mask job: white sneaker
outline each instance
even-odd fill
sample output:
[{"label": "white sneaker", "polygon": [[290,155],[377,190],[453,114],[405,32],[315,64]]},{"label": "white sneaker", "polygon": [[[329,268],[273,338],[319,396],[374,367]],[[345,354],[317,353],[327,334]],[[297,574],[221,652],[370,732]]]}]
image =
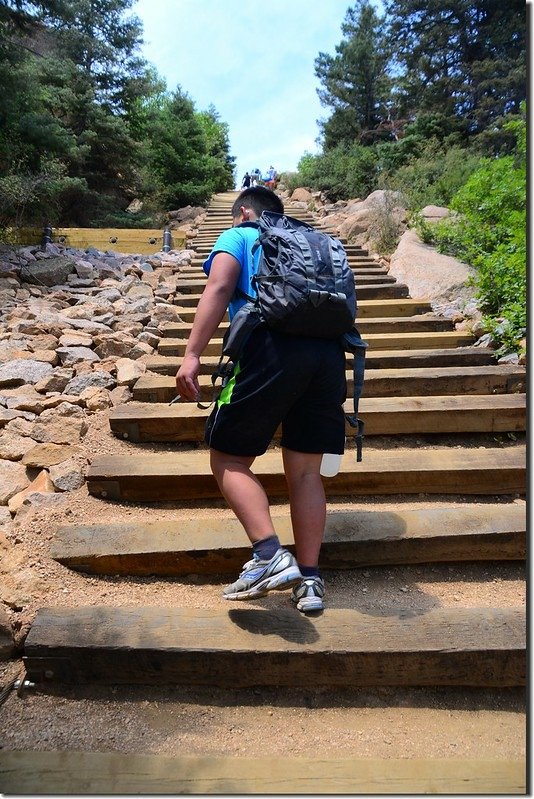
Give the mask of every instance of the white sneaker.
[{"label": "white sneaker", "polygon": [[323,579],[317,575],[310,577],[303,577],[299,585],[294,588],[291,595],[292,601],[296,603],[298,610],[302,612],[315,611],[324,609],[324,604],[323,600],[325,591]]},{"label": "white sneaker", "polygon": [[245,563],[237,581],[225,587],[223,593],[224,599],[235,600],[247,600],[254,599],[264,596],[271,590],[283,590],[288,589],[300,583],[302,578],[297,562],[293,555],[283,548],[279,548],[273,557],[269,560],[261,560],[255,557],[251,560]]}]

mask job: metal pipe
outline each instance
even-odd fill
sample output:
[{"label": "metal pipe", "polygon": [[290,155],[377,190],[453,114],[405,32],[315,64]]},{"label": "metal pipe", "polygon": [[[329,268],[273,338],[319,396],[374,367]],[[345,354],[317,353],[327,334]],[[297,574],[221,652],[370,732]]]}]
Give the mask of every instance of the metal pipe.
[{"label": "metal pipe", "polygon": [[42,249],[45,250],[47,245],[52,242],[52,235],[53,231],[52,226],[48,223],[44,228],[43,232],[42,245]]},{"label": "metal pipe", "polygon": [[169,252],[171,248],[172,238],[170,229],[166,228],[163,234],[163,243],[162,252]]}]

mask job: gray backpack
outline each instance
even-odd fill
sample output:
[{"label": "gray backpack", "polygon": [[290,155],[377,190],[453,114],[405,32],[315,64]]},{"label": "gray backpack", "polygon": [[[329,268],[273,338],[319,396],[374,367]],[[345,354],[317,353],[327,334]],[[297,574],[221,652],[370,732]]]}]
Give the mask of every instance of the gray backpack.
[{"label": "gray backpack", "polygon": [[259,237],[253,248],[253,252],[261,246],[261,255],[258,271],[251,281],[258,295],[253,301],[266,324],[281,332],[323,338],[335,338],[349,331],[353,326],[356,313],[355,280],[347,262],[345,251],[338,240],[294,218],[277,213],[264,211],[256,224],[259,229]]}]

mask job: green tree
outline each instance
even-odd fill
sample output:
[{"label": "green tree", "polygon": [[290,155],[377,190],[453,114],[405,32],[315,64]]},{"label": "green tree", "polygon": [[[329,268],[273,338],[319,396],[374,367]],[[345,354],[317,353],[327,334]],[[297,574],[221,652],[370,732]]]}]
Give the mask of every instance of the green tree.
[{"label": "green tree", "polygon": [[350,144],[358,140],[371,140],[377,136],[391,137],[391,82],[388,72],[390,52],[387,46],[384,19],[379,17],[375,9],[368,0],[360,0],[348,9],[342,26],[343,40],[336,47],[336,56],[321,52],[315,61],[315,73],[323,85],[318,94],[322,105],[333,109],[332,115],[326,122],[320,123],[323,133],[325,150],[343,143]]},{"label": "green tree", "polygon": [[511,0],[505,3],[497,0],[386,0],[385,6],[388,17],[391,43],[395,48],[396,60],[400,72],[398,82],[411,118],[415,118],[419,112],[438,112],[455,121],[472,135],[484,130],[496,117],[518,112],[526,91],[526,6],[523,0]]},{"label": "green tree", "polygon": [[[123,23],[120,16],[132,5],[131,0],[77,0],[73,3],[13,1],[11,10],[4,5],[4,21],[0,27],[0,72],[8,72],[13,65],[9,98],[1,103],[2,133],[0,137],[0,166],[5,177],[11,174],[22,178],[18,185],[44,186],[43,178],[54,173],[53,185],[58,193],[58,214],[64,223],[85,224],[98,206],[100,197],[104,206],[112,201],[123,205],[131,193],[135,193],[135,178],[139,149],[129,133],[127,113],[135,82],[139,91],[143,64],[134,54],[139,42],[139,23],[135,19]],[[66,203],[61,202],[61,182],[58,175],[70,178]],[[50,171],[51,164],[57,159],[62,168]],[[31,175],[44,177],[36,183],[31,180]],[[19,56],[9,56],[10,46]]]},{"label": "green tree", "polygon": [[306,154],[299,162],[298,171],[301,178],[301,184],[317,190],[326,192],[331,200],[346,199],[366,196],[376,187],[377,173],[377,159],[374,148],[361,145],[353,144],[352,146],[340,145],[319,155]]},{"label": "green tree", "polygon": [[212,192],[220,192],[232,189],[235,184],[235,158],[230,155],[229,132],[228,125],[220,120],[220,116],[212,104],[207,111],[198,113],[198,119],[204,131],[207,145],[208,170],[212,186]]},{"label": "green tree", "polygon": [[184,206],[189,203],[202,204],[207,200],[211,193],[208,153],[208,144],[204,129],[195,110],[194,103],[179,86],[175,92],[162,98],[158,107],[153,107],[148,120],[146,147],[148,151],[147,158],[147,166],[152,183],[151,190],[152,196],[161,207],[166,210]]}]

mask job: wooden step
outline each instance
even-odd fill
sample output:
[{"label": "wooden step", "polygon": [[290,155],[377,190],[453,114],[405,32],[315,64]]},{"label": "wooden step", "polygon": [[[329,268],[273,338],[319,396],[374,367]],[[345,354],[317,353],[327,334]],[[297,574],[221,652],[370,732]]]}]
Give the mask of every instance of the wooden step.
[{"label": "wooden step", "polygon": [[[360,304],[360,300],[381,300],[409,298],[409,289],[407,285],[398,283],[381,286],[373,285],[360,285],[357,292],[358,298],[358,304]],[[174,301],[177,304],[196,305],[200,296],[201,291],[205,284],[198,280],[200,285],[195,292],[181,289],[180,285],[177,286],[177,294]],[[181,299],[185,297],[185,302]]]},{"label": "wooden step", "polygon": [[320,755],[312,759],[280,757],[253,758],[182,755],[126,754],[119,752],[74,752],[58,751],[0,751],[0,784],[7,795],[167,795],[197,794],[218,796],[259,794],[348,795],[414,795],[429,794],[452,795],[526,795],[526,764],[524,760],[430,759],[334,759]]},{"label": "wooden step", "polygon": [[[375,398],[363,397],[359,404],[359,414],[365,423],[365,436],[380,435],[437,434],[488,432],[515,432],[524,431],[526,427],[526,394],[500,394],[494,395]],[[204,440],[205,422],[212,409],[200,409],[193,403],[173,404],[131,402],[111,409],[109,420],[112,432],[119,437],[134,442],[196,442]],[[351,399],[345,403],[345,412],[349,414],[352,410]],[[345,434],[350,437],[353,432],[347,421]],[[276,439],[280,438],[282,431],[278,429]]]},{"label": "wooden step", "polygon": [[[365,423],[365,436],[386,435],[472,433],[499,433],[522,432],[526,429],[526,394],[497,394],[468,396],[371,398],[363,396],[359,405],[359,414]],[[125,405],[119,405],[111,410],[109,420],[111,430],[118,437],[136,443],[156,442],[203,441],[205,424],[211,409],[202,409],[191,403],[176,404],[131,402]],[[349,414],[352,410],[352,400],[345,402],[345,412]],[[350,437],[353,432],[347,421],[345,434]],[[279,439],[281,435],[280,428],[274,438]]]},{"label": "wooden step", "polygon": [[[350,261],[349,266],[355,278],[369,277],[370,279],[376,276],[382,276],[390,274],[388,270],[379,266],[374,262],[370,262]],[[205,278],[206,275],[203,269],[204,257],[198,259],[194,259],[190,265],[181,266],[175,274],[179,279],[186,278]]]},{"label": "wooden step", "polygon": [[[357,463],[353,449],[346,451],[338,475],[324,480],[327,496],[349,495],[354,496],[401,494],[512,494],[525,492],[525,446],[518,445],[514,447],[465,449],[442,447],[430,449],[366,449],[363,463]],[[87,486],[90,494],[104,499],[149,502],[220,498],[220,493],[209,466],[209,453],[205,451],[178,451],[173,453],[118,456],[99,456],[92,461],[87,474]],[[270,497],[285,496],[287,492],[280,451],[271,450],[254,462],[254,472]]]},{"label": "wooden step", "polygon": [[[467,346],[475,340],[471,334],[460,331],[424,331],[422,332],[396,333],[369,333],[364,336],[370,350],[390,350],[394,345],[396,349],[430,349]],[[158,349],[160,355],[183,357],[188,342],[184,339],[161,338]],[[222,339],[212,338],[204,350],[204,355],[220,355],[222,348]]]},{"label": "wooden step", "polygon": [[[430,315],[424,316],[420,315],[412,317],[389,317],[373,319],[363,319],[357,322],[358,329],[362,335],[369,333],[396,333],[419,332],[437,332],[450,331],[454,328],[451,321],[442,317]],[[160,324],[160,329],[164,338],[189,338],[192,326],[192,322],[169,322]],[[220,338],[226,333],[230,323],[225,319],[220,325],[215,335]]]},{"label": "wooden step", "polygon": [[[458,348],[418,350],[379,350],[366,352],[366,370],[465,366],[483,366],[496,365],[494,353],[491,349],[478,347],[462,347]],[[160,374],[175,376],[183,360],[179,357],[155,355],[146,360],[147,370]],[[212,374],[216,369],[220,356],[203,356],[201,363],[201,374]],[[350,356],[347,356],[347,369],[351,366]]]},{"label": "wooden step", "polygon": [[119,607],[44,608],[38,611],[26,639],[24,661],[28,679],[34,683],[101,684],[141,684],[206,685],[239,688],[263,685],[313,687],[414,686],[518,686],[526,684],[525,613],[521,608],[432,609],[419,616],[400,606],[398,616],[369,615],[355,610],[333,609],[316,618],[302,618],[294,608],[283,609],[278,606],[247,608],[231,606],[219,609]]},{"label": "wooden step", "polygon": [[[482,367],[444,367],[381,369],[366,369],[363,393],[364,397],[446,396],[468,394],[505,394],[525,392],[526,382],[525,370],[511,365],[484,366]],[[171,376],[146,373],[139,378],[132,389],[133,399],[140,402],[170,402],[177,395],[175,379]],[[199,381],[202,402],[211,401],[214,393],[210,375],[201,375]],[[352,372],[346,372],[348,397],[353,389],[353,379]]]},{"label": "wooden step", "polygon": [[[414,315],[431,313],[432,309],[430,303],[425,300],[414,300],[408,299],[365,300],[358,302],[357,323],[365,319],[373,318],[414,316]],[[183,321],[192,321],[195,313],[195,308],[191,307],[192,305],[196,306],[200,295],[191,295],[175,299],[175,304],[184,306],[178,309]],[[185,306],[183,300],[187,303]]]},{"label": "wooden step", "polygon": [[[526,505],[510,504],[477,505],[386,511],[338,511],[328,513],[320,560],[322,569],[348,569],[379,565],[496,560],[524,560],[526,556]],[[50,549],[51,557],[66,567],[89,574],[142,576],[235,575],[250,556],[250,545],[239,522],[233,518],[221,519],[211,514],[189,520],[148,522],[142,519],[119,523],[67,525],[57,530]],[[273,523],[282,545],[294,551],[290,516],[273,514]]]},{"label": "wooden step", "polygon": [[[361,296],[361,290],[367,290],[372,288],[385,287],[389,288],[398,286],[397,280],[394,276],[387,274],[366,274],[362,275],[355,275],[356,292],[358,297]],[[185,273],[179,273],[179,279],[176,284],[176,292],[189,294],[202,291],[207,281],[207,277],[204,273],[200,272],[192,276]]]}]

